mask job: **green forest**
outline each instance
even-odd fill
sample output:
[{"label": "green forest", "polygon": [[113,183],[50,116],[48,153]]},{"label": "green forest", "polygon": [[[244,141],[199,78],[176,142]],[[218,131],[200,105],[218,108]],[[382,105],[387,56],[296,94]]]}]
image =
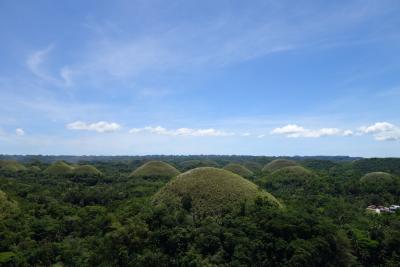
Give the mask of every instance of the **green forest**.
[{"label": "green forest", "polygon": [[84,157],[2,156],[0,163],[0,266],[297,266],[400,266],[400,210],[395,207],[400,204],[400,159],[391,158],[303,157],[280,158],[249,156],[163,156],[129,157]]}]

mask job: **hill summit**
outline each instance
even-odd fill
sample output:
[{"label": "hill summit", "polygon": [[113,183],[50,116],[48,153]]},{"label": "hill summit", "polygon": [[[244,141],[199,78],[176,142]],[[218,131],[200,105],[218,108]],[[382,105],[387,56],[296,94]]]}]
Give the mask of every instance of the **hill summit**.
[{"label": "hill summit", "polygon": [[73,168],[73,174],[76,175],[90,176],[93,175],[102,175],[102,172],[101,172],[95,167],[91,165],[79,165]]},{"label": "hill summit", "polygon": [[262,190],[255,184],[232,172],[221,169],[210,167],[201,167],[186,172],[173,179],[166,185],[154,196],[153,201],[156,204],[164,204],[168,206],[188,206],[189,201],[190,210],[197,216],[212,215],[219,215],[237,206],[246,201],[253,201],[258,197],[264,198],[274,206],[280,207],[281,205],[276,198],[267,192]]},{"label": "hill summit", "polygon": [[254,175],[254,173],[244,166],[240,164],[236,163],[230,163],[223,168],[224,169],[230,171],[241,176],[246,178],[250,177]]},{"label": "hill summit", "polygon": [[176,168],[167,163],[160,161],[149,161],[138,168],[132,172],[129,176],[131,177],[152,178],[170,178],[174,177],[180,173]]},{"label": "hill summit", "polygon": [[45,173],[52,175],[65,175],[70,173],[73,171],[73,167],[69,165],[63,161],[57,161],[53,163],[44,170]]},{"label": "hill summit", "polygon": [[25,166],[14,160],[0,160],[0,169],[5,171],[14,172],[23,171],[27,169]]},{"label": "hill summit", "polygon": [[363,191],[374,193],[386,192],[387,191],[392,187],[396,187],[397,186],[397,182],[394,177],[390,174],[385,172],[371,172],[363,176],[360,180],[360,184]]},{"label": "hill summit", "polygon": [[262,170],[264,172],[273,172],[281,168],[292,166],[296,166],[299,165],[294,161],[285,159],[277,159],[270,162],[267,165],[266,164]]}]

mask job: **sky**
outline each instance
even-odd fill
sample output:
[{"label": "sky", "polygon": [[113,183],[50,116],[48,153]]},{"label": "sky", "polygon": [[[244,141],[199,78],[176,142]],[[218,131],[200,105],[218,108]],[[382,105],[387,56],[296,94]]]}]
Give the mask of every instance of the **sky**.
[{"label": "sky", "polygon": [[0,154],[108,155],[189,154],[234,154],[280,156],[305,155],[343,155],[369,157],[400,157],[400,15],[400,2],[396,0],[296,1],[182,1],[155,1],[151,0],[129,1],[28,1],[0,0]]}]

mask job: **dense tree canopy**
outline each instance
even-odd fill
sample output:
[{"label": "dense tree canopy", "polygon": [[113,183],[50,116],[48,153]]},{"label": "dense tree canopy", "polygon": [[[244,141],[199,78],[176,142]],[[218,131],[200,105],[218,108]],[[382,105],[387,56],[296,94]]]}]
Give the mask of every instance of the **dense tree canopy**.
[{"label": "dense tree canopy", "polygon": [[[155,205],[154,197],[169,181],[164,179],[141,177],[129,177],[130,172],[148,160],[117,158],[105,161],[83,158],[79,165],[91,164],[104,174],[55,174],[44,171],[52,164],[38,157],[33,160],[24,161],[24,169],[15,172],[0,168],[0,266],[397,266],[400,261],[400,214],[396,212],[377,215],[365,212],[365,208],[370,204],[387,206],[400,203],[399,176],[394,172],[389,172],[392,181],[389,187],[378,191],[366,189],[361,178],[370,170],[381,172],[391,170],[385,167],[379,170],[376,163],[371,167],[364,163],[361,170],[358,164],[342,160],[309,159],[296,161],[297,166],[266,173],[257,172],[251,181],[278,198],[283,208],[277,208],[263,198],[256,198],[252,201],[239,201],[232,208],[215,216],[194,216],[193,209],[195,195],[181,194],[180,205]],[[271,160],[264,157],[215,157],[211,158],[222,167],[231,162],[253,162],[257,165],[263,165]],[[184,161],[210,159],[210,157],[154,157],[154,160],[164,160],[175,166]],[[228,197],[230,190],[211,180],[206,185]],[[228,177],[226,181],[233,189],[236,182]],[[388,165],[381,158],[382,166],[392,166],[393,158]],[[196,184],[199,190],[207,186]],[[71,167],[78,162],[67,162]],[[197,176],[189,185],[201,177]]]}]

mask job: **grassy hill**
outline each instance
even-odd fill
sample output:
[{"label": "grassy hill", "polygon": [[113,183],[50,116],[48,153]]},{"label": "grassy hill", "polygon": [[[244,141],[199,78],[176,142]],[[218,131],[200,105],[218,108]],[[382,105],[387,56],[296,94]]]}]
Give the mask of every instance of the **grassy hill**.
[{"label": "grassy hill", "polygon": [[204,159],[206,160],[189,160],[183,161],[179,163],[179,167],[184,171],[200,167],[214,167],[218,168],[220,166],[215,162],[216,161]]},{"label": "grassy hill", "polygon": [[154,196],[153,201],[156,204],[160,204],[182,206],[184,200],[190,200],[190,209],[196,216],[211,215],[218,215],[234,207],[236,207],[245,201],[252,201],[258,197],[263,197],[273,205],[280,208],[280,203],[270,194],[262,190],[255,184],[234,173],[221,169],[209,167],[203,167],[188,171],[178,176],[172,180],[165,186]]},{"label": "grassy hill", "polygon": [[262,165],[256,162],[248,161],[247,161],[242,164],[242,165],[254,173],[256,173],[261,172],[261,171],[263,167]]},{"label": "grassy hill", "polygon": [[283,159],[278,159],[272,161],[266,165],[264,167],[262,170],[264,172],[273,172],[281,168],[292,166],[296,166],[298,165],[295,161]]},{"label": "grassy hill", "polygon": [[392,187],[396,187],[395,183],[397,182],[394,177],[390,174],[385,172],[372,172],[367,174],[360,178],[360,184],[363,191],[369,192],[373,193],[374,191],[376,193],[390,191],[388,190]]},{"label": "grassy hill", "polygon": [[289,167],[284,167],[279,169],[275,171],[271,174],[269,175],[269,179],[282,184],[282,186],[292,183],[296,183],[301,184],[305,182],[311,178],[315,176],[314,175],[310,170],[308,170],[301,166],[287,166]]},{"label": "grassy hill", "polygon": [[301,166],[287,166],[279,169],[271,173],[267,173],[266,175],[259,180],[262,185],[269,190],[273,191],[277,196],[288,195],[294,196],[301,194],[305,191],[310,192],[318,192],[323,189],[320,185],[320,180],[318,176],[313,172]]},{"label": "grassy hill", "polygon": [[35,172],[40,172],[41,171],[40,167],[36,166],[32,166],[28,168],[30,170],[28,171]]},{"label": "grassy hill", "polygon": [[74,175],[82,175],[86,176],[95,175],[102,175],[102,172],[101,172],[95,167],[91,165],[79,165],[75,167],[74,167],[72,172],[73,172]]},{"label": "grassy hill", "polygon": [[243,177],[248,178],[253,176],[255,174],[247,168],[242,165],[241,165],[237,163],[230,163],[223,168],[224,169],[230,171]]},{"label": "grassy hill", "polygon": [[381,171],[390,173],[395,174],[400,176],[400,158],[371,158],[367,159],[363,159],[357,160],[353,162],[353,168],[361,173],[381,172]]},{"label": "grassy hill", "polygon": [[22,171],[26,170],[26,167],[18,162],[13,160],[0,160],[0,169],[4,171],[15,172]]},{"label": "grassy hill", "polygon": [[46,168],[44,172],[47,174],[54,175],[64,175],[72,173],[73,169],[74,168],[63,161],[56,161],[48,167]]},{"label": "grassy hill", "polygon": [[166,163],[161,161],[149,161],[138,168],[132,172],[129,176],[131,177],[152,178],[171,178],[176,176],[181,173],[174,167],[169,164]]}]

